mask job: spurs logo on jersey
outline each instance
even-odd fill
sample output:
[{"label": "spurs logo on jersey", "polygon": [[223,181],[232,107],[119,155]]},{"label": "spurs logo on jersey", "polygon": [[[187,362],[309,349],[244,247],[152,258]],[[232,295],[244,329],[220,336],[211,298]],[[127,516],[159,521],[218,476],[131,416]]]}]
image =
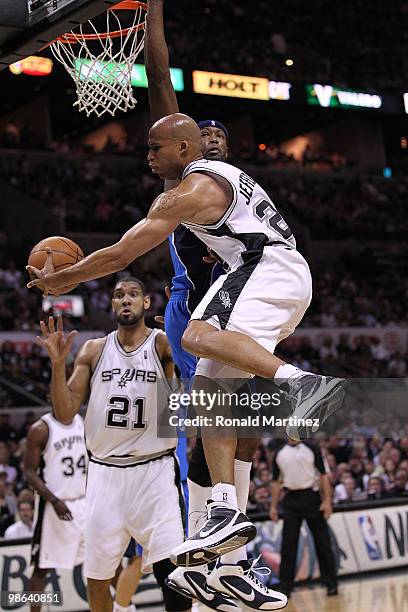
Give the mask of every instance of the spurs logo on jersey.
[{"label": "spurs logo on jersey", "polygon": [[73,500],[85,495],[87,462],[87,455],[84,434],[84,422],[80,415],[75,416],[71,425],[65,425],[59,422],[50,414],[46,414],[41,418],[47,425],[49,433],[47,444],[43,452],[43,460],[42,477],[47,487],[58,497],[64,500]]},{"label": "spurs logo on jersey", "polygon": [[163,452],[176,446],[176,438],[158,438],[157,427],[161,417],[165,417],[168,410],[168,395],[172,391],[165,377],[162,366],[155,348],[156,337],[161,330],[153,330],[143,344],[133,352],[125,352],[118,340],[116,331],[108,335],[105,345],[91,380],[91,389],[85,421],[86,439],[87,445],[95,460],[102,460],[107,463],[124,465]]},{"label": "spurs logo on jersey", "polygon": [[229,164],[223,162],[201,159],[188,165],[184,170],[183,178],[194,172],[213,174],[225,178],[232,187],[233,197],[231,204],[222,217],[216,224],[208,225],[201,225],[187,222],[183,224],[226,262],[231,270],[235,269],[253,254],[262,252],[263,248],[269,244],[282,243],[290,248],[296,248],[295,239],[290,229],[265,191],[254,180],[239,169]]}]

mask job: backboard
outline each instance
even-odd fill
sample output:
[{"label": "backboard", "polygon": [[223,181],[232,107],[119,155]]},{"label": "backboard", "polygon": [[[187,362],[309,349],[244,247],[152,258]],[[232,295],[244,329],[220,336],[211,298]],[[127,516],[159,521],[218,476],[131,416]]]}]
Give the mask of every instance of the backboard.
[{"label": "backboard", "polygon": [[110,7],[118,2],[118,0],[0,0],[0,70],[13,63],[37,52],[60,35],[74,28],[78,25],[105,11]]}]

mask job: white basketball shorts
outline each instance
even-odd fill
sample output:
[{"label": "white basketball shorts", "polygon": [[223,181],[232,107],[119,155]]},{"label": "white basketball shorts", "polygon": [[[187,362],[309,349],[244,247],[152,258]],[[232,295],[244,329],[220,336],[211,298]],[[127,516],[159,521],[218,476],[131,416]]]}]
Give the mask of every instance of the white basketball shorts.
[{"label": "white basketball shorts", "polygon": [[143,548],[142,561],[142,571],[146,573],[151,572],[153,563],[168,558],[171,551],[184,541],[183,511],[183,502],[177,460],[173,454],[134,466],[125,467],[89,462],[86,497],[85,560],[85,574],[87,578],[102,580],[112,578],[132,536]]},{"label": "white basketball shorts", "polygon": [[36,504],[35,526],[32,544],[32,562],[42,569],[53,568],[60,568],[73,569],[76,565],[81,564],[84,560],[85,501],[85,497],[74,500],[64,500],[73,515],[73,521],[65,521],[60,519],[51,504],[43,499],[37,497]]},{"label": "white basketball shorts", "polygon": [[[263,254],[259,257],[255,256],[235,270],[218,278],[208,291],[191,316],[191,320],[198,319],[203,320],[220,330],[229,330],[247,334],[272,354],[280,341],[292,334],[302,319],[311,301],[312,295],[312,281],[308,264],[301,254],[295,249],[279,245],[265,247]],[[196,370],[201,373],[200,360]]]}]

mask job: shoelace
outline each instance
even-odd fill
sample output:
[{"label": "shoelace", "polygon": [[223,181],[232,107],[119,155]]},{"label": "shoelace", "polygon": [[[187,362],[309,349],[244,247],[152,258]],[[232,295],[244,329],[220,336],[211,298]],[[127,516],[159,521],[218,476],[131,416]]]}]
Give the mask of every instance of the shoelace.
[{"label": "shoelace", "polygon": [[262,555],[260,555],[255,559],[253,560],[251,566],[244,573],[256,586],[260,588],[266,592],[268,592],[268,587],[253,574],[263,575],[267,575],[271,574],[271,569],[265,566],[262,566],[255,569],[254,567],[260,559]]}]

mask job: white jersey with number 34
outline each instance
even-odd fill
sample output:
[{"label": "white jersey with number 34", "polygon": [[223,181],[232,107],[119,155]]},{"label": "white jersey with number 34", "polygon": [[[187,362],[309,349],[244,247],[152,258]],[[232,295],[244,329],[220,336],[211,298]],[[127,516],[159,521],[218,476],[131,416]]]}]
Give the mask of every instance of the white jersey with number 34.
[{"label": "white jersey with number 34", "polygon": [[65,425],[56,420],[50,412],[41,417],[48,427],[49,434],[47,444],[42,454],[44,464],[41,469],[44,482],[54,495],[63,500],[73,500],[85,496],[87,465],[88,461],[84,435],[84,421],[80,415],[76,415],[70,425]]}]

